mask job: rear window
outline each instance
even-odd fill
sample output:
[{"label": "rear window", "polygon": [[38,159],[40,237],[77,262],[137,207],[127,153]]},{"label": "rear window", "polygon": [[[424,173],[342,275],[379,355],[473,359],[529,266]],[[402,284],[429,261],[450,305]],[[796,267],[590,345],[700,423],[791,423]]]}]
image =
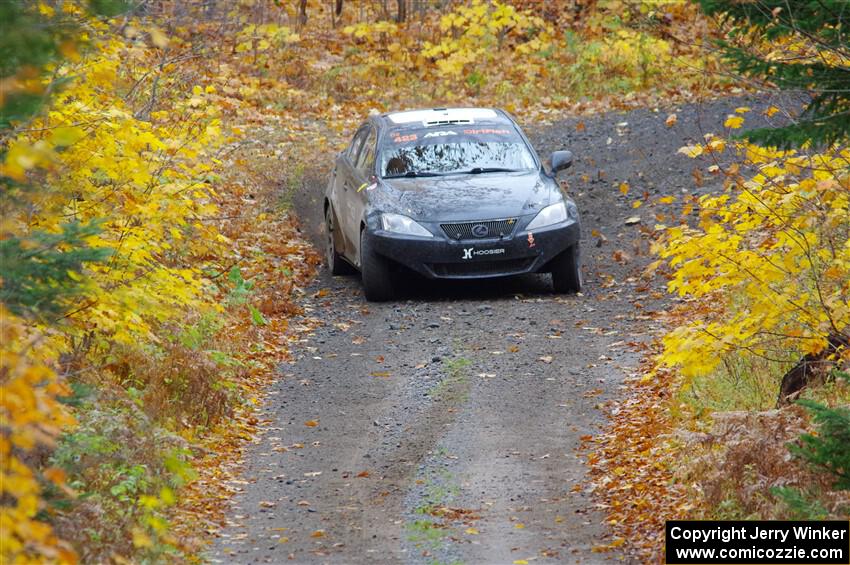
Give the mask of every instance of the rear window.
[{"label": "rear window", "polygon": [[424,174],[446,174],[458,172],[468,172],[474,169],[491,169],[513,171],[524,171],[536,168],[534,159],[525,142],[512,127],[500,126],[470,126],[431,128],[393,132],[383,142],[379,159],[381,175],[386,178]]}]

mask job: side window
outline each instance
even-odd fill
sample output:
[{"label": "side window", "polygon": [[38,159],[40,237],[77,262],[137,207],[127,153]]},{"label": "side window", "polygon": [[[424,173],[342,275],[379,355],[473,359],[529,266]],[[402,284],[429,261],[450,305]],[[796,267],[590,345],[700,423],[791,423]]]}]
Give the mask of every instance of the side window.
[{"label": "side window", "polygon": [[357,159],[358,153],[368,132],[368,128],[361,128],[355,135],[347,151],[347,154],[352,163],[355,163]]},{"label": "side window", "polygon": [[374,128],[370,128],[368,137],[363,147],[358,156],[355,167],[360,170],[361,173],[368,176],[374,164],[376,148],[376,133]]}]

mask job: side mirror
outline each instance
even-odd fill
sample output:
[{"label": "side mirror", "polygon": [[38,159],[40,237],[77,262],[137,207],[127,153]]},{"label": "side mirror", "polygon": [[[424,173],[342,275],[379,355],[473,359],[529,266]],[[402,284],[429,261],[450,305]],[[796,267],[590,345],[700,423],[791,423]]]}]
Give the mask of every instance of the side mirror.
[{"label": "side mirror", "polygon": [[573,161],[573,153],[567,150],[562,150],[558,151],[554,151],[551,156],[550,161],[552,173],[555,174],[570,167]]}]

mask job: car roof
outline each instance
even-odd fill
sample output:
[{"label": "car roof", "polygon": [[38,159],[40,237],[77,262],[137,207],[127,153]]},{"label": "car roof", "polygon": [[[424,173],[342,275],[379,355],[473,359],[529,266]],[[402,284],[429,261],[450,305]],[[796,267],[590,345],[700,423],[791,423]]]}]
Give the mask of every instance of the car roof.
[{"label": "car roof", "polygon": [[504,111],[498,109],[484,108],[432,108],[426,109],[383,113],[379,117],[384,126],[391,129],[417,129],[455,124],[478,124],[482,123],[514,124]]}]

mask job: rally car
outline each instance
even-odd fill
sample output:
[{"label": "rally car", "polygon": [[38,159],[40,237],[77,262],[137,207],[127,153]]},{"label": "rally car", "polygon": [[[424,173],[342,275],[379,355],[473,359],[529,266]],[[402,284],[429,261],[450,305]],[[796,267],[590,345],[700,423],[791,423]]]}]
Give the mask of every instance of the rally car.
[{"label": "rally car", "polygon": [[338,155],[324,198],[327,266],[335,276],[359,269],[367,301],[385,301],[395,297],[401,275],[408,269],[432,279],[479,279],[537,272],[550,272],[555,293],[579,292],[583,284],[580,257],[580,216],[575,202],[561,191],[554,175],[572,165],[571,151],[554,151],[546,168],[515,121],[503,110],[482,108],[436,108],[373,115],[357,130],[349,146]]}]

